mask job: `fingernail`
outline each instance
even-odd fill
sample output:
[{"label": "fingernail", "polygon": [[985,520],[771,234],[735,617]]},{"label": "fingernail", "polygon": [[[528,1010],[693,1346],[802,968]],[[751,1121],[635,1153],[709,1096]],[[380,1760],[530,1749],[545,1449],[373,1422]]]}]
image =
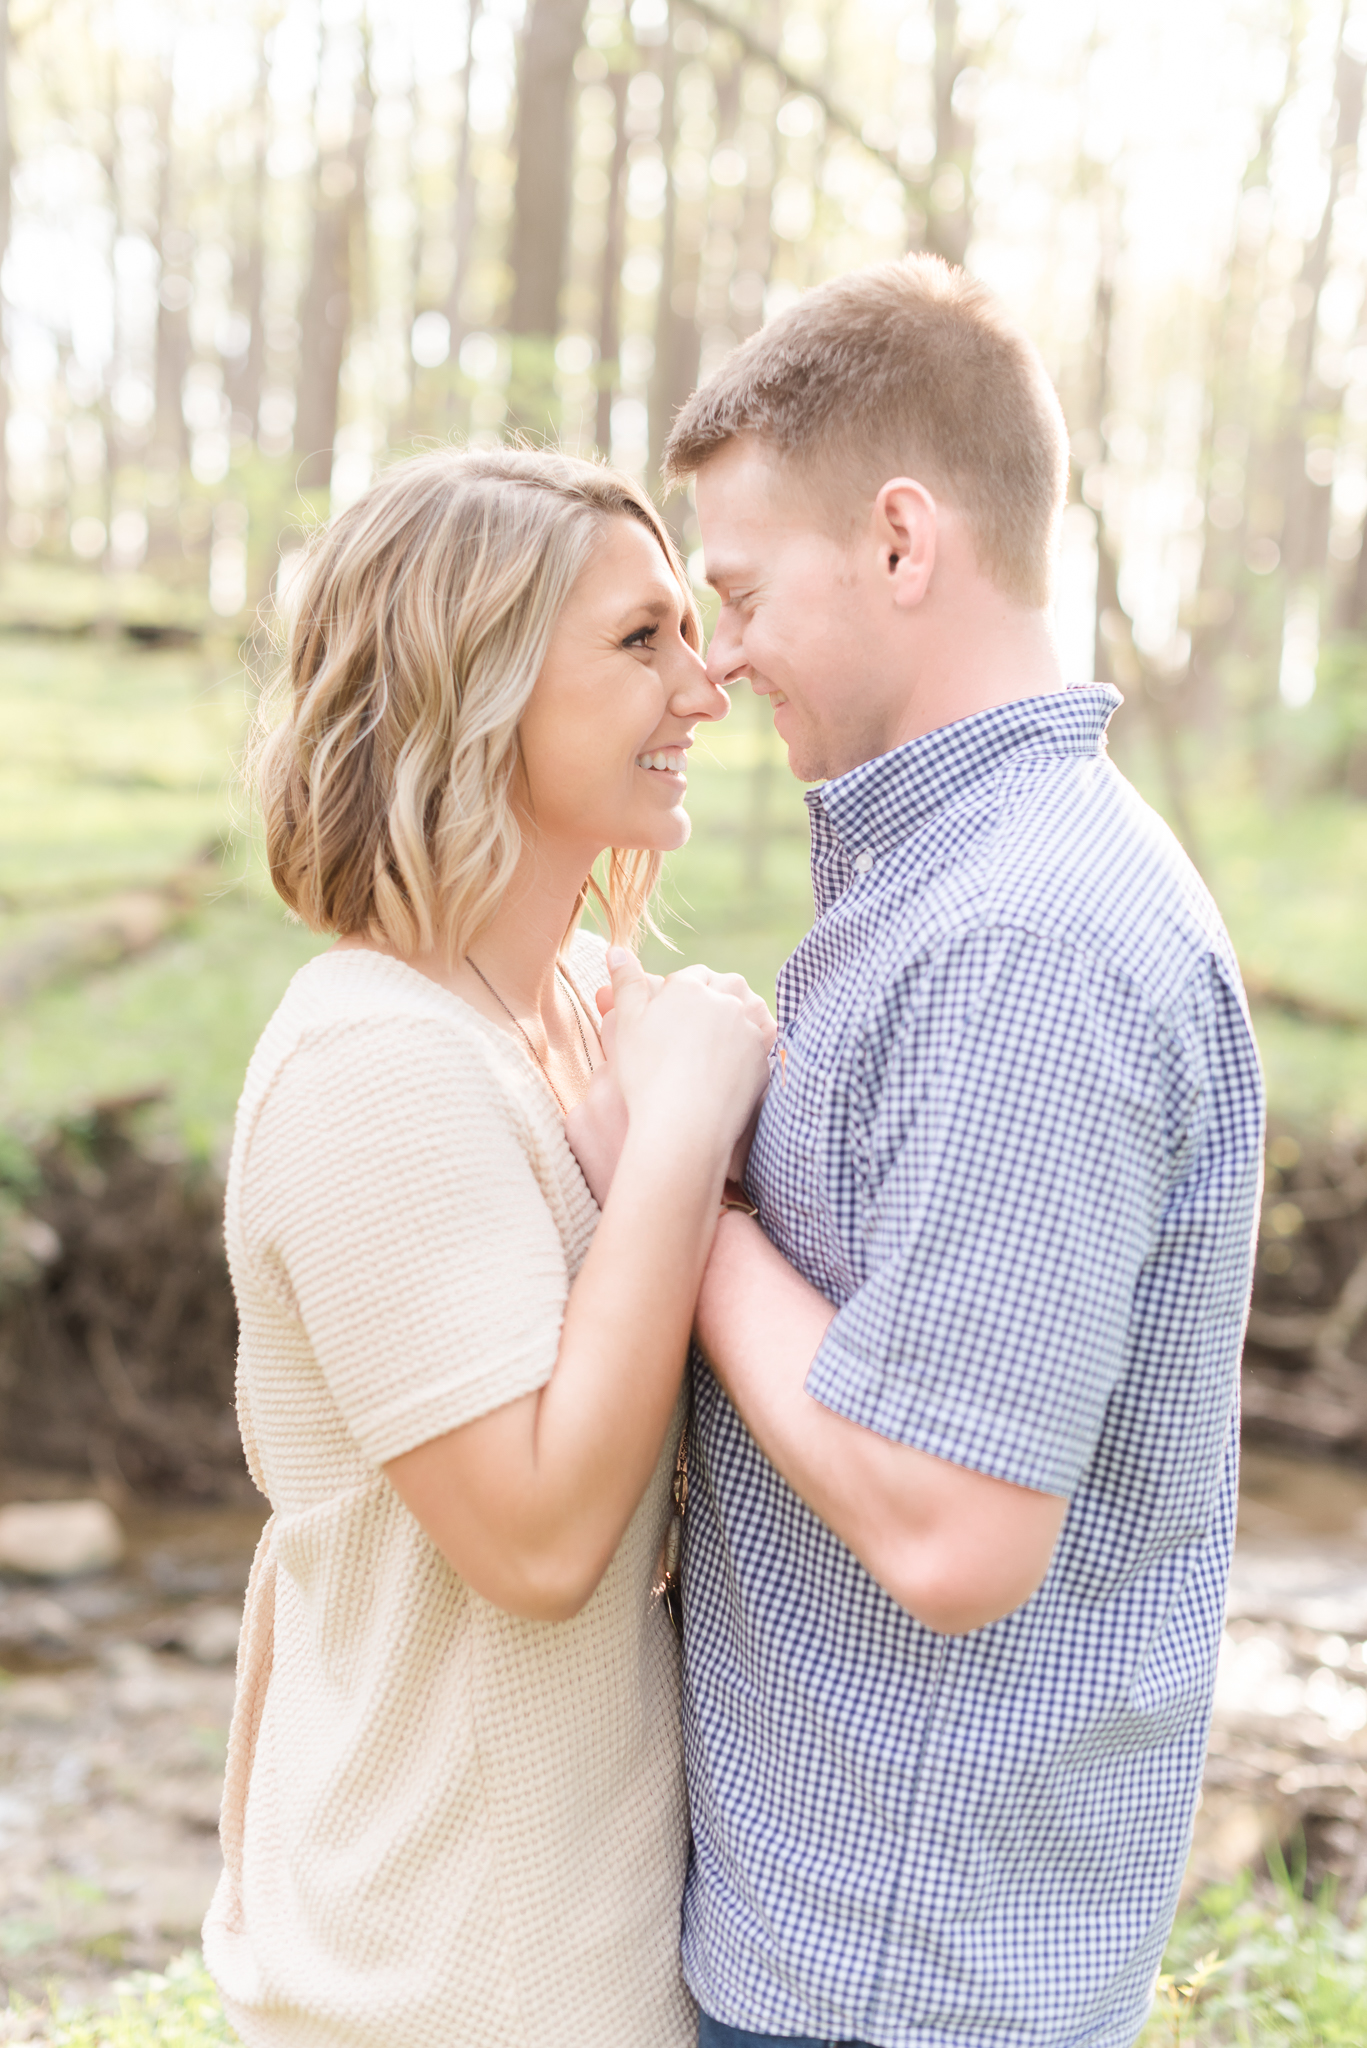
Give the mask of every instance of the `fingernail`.
[{"label": "fingernail", "polygon": [[628,950],[620,946],[610,946],[607,951],[606,958],[609,969],[614,972],[631,963],[633,956]]}]

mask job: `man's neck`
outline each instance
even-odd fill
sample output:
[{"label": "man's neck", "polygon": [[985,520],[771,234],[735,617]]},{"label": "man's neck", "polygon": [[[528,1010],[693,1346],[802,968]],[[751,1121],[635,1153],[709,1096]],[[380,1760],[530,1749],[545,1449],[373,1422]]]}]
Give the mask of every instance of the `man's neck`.
[{"label": "man's neck", "polygon": [[931,634],[919,650],[914,686],[896,717],[885,751],[999,705],[1062,689],[1063,680],[1049,614],[1012,605],[988,603],[967,631]]}]

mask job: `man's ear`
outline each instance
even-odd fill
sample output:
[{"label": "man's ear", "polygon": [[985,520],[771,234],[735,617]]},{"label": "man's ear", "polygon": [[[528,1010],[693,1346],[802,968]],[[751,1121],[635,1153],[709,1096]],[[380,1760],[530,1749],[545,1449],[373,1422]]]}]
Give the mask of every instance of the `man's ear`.
[{"label": "man's ear", "polygon": [[883,484],[873,504],[873,535],[894,604],[906,610],[917,606],[925,596],[935,564],[938,533],[938,516],[935,501],[923,485],[907,477],[896,477]]}]

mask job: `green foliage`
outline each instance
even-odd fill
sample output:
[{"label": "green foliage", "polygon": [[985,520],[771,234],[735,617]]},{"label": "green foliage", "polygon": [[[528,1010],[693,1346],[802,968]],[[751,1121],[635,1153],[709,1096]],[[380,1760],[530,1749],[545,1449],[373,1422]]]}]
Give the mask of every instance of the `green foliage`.
[{"label": "green foliage", "polygon": [[154,652],[122,642],[18,636],[0,642],[0,706],[6,743],[0,763],[0,944],[21,935],[23,916],[63,900],[159,879],[229,827],[234,805],[234,765],[246,727],[246,678],[233,643],[217,642],[192,649]]},{"label": "green foliage", "polygon": [[1367,1913],[1345,1925],[1327,1892],[1311,1901],[1283,1868],[1271,1897],[1257,1897],[1247,1876],[1235,1885],[1211,1890],[1178,1917],[1158,1982],[1154,2010],[1138,2048],[1360,2048],[1367,2036]]},{"label": "green foliage", "polygon": [[[170,872],[245,809],[232,779],[246,714],[247,683],[233,649],[135,650],[120,643],[16,637],[0,642],[0,703],[10,741],[0,769],[0,947],[26,939],[55,908]],[[288,920],[240,841],[225,866],[224,887],[153,953],[43,990],[16,1011],[0,1012],[0,1125],[68,1121],[93,1099],[166,1085],[172,1099],[158,1119],[200,1156],[222,1147],[252,1047],[291,975],[326,943]],[[699,730],[690,770],[691,843],[665,864],[662,923],[677,952],[649,940],[643,957],[660,972],[694,959],[742,972],[770,999],[779,967],[811,923],[805,806],[765,707],[742,687],[725,722]],[[1242,960],[1264,980],[1367,1014],[1367,950],[1360,941],[1367,891],[1367,806],[1340,790],[1269,804],[1245,773],[1227,765],[1193,774],[1192,802],[1205,868]],[[1264,1007],[1255,1017],[1275,1112],[1294,1123],[1367,1125],[1367,1034],[1306,1024]],[[1124,762],[1147,797],[1161,803],[1162,785],[1140,746]],[[22,1202],[15,1165],[0,1157],[0,1176]]]},{"label": "green foliage", "polygon": [[[1271,1896],[1255,1895],[1250,1879],[1212,1890],[1178,1916],[1157,1986],[1154,2008],[1137,2048],[1360,2048],[1367,2035],[1367,1913],[1345,1926],[1328,1895],[1308,1901],[1284,1870]],[[201,2048],[237,2040],[224,2018],[215,1988],[196,1952],[185,1952],[160,1975],[138,1974],[115,1985],[115,2010],[55,2007],[42,2038],[57,2048]]]},{"label": "green foliage", "polygon": [[187,1952],[169,1964],[164,1974],[138,1973],[116,1984],[114,2009],[54,2007],[42,2038],[56,2048],[209,2048],[209,2044],[236,2043],[237,2037],[226,2023],[215,1987],[197,1953]]},{"label": "green foliage", "polygon": [[1317,669],[1315,696],[1298,716],[1304,730],[1303,746],[1312,750],[1321,782],[1335,788],[1347,783],[1359,797],[1367,794],[1362,784],[1367,771],[1367,635],[1342,633],[1321,648]]}]

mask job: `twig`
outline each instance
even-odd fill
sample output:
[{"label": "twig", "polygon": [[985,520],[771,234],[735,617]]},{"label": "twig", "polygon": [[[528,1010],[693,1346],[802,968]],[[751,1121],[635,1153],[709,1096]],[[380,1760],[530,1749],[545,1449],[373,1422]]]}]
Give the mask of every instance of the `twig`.
[{"label": "twig", "polygon": [[902,168],[896,154],[866,140],[858,117],[833,101],[820,85],[792,70],[775,50],[720,7],[710,4],[710,0],[680,0],[681,5],[716,28],[733,36],[747,55],[770,66],[792,91],[804,94],[817,102],[830,124],[845,133],[891,172],[909,192],[915,183]]}]

